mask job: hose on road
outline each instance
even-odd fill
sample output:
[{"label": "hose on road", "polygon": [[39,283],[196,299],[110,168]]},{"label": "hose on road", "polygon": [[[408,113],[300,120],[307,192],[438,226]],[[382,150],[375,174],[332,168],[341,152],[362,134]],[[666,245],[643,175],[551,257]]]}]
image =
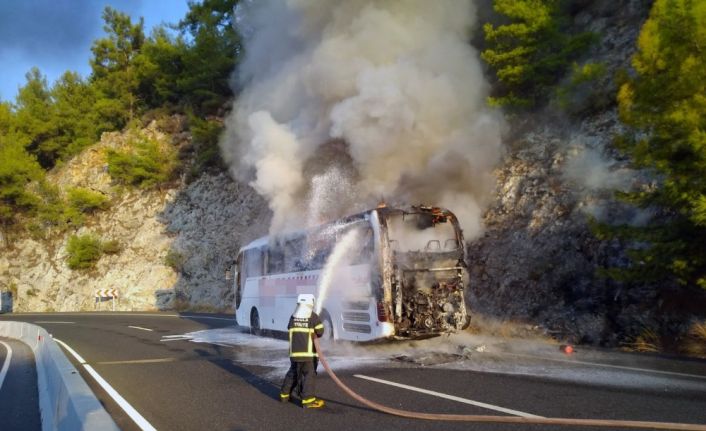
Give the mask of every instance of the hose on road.
[{"label": "hose on road", "polygon": [[683,430],[690,431],[706,431],[706,425],[678,423],[639,421],[588,419],[556,418],[534,417],[521,417],[490,415],[469,415],[422,413],[388,407],[369,400],[356,393],[341,381],[330,367],[321,348],[317,337],[313,337],[315,346],[319,356],[319,360],[333,381],[347,394],[362,404],[372,409],[392,415],[408,418],[430,420],[495,423],[546,425],[561,425],[603,427],[637,429]]}]

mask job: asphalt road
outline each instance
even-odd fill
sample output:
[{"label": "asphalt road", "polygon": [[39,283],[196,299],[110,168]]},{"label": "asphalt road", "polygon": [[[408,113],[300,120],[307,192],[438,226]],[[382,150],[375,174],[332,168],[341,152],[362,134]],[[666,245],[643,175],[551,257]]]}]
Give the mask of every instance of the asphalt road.
[{"label": "asphalt road", "polygon": [[4,430],[25,431],[36,431],[41,430],[41,425],[39,413],[37,381],[37,377],[33,353],[29,347],[22,342],[5,338],[0,338],[0,429]]},{"label": "asphalt road", "polygon": [[[286,342],[238,333],[230,316],[120,313],[86,314],[4,314],[0,319],[25,321],[40,325],[79,354],[154,428],[162,430],[312,430],[358,431],[372,429],[437,430],[564,430],[597,429],[580,427],[439,422],[399,418],[373,411],[351,399],[320,369],[316,393],[328,403],[321,410],[304,410],[293,403],[281,404],[278,400],[279,386],[287,368]],[[638,420],[706,424],[706,362],[653,357],[580,351],[571,357],[544,350],[508,349],[499,344],[499,351],[451,353],[441,347],[445,340],[436,340],[387,346],[333,346],[332,365],[351,388],[373,401],[396,408],[433,413],[475,414],[490,415],[529,414],[550,417]],[[71,354],[67,354],[120,427],[125,430],[141,429],[85,370]],[[408,386],[404,388],[391,386],[389,382]]]}]

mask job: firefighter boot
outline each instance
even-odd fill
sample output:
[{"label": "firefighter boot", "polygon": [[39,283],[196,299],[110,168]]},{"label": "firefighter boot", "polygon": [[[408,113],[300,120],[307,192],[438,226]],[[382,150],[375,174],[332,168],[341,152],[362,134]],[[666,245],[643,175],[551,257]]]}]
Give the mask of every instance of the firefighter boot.
[{"label": "firefighter boot", "polygon": [[283,403],[285,403],[289,401],[290,399],[290,395],[288,394],[280,394],[280,401]]},{"label": "firefighter boot", "polygon": [[324,400],[313,397],[312,398],[305,400],[302,401],[302,407],[305,408],[320,408],[324,406]]}]

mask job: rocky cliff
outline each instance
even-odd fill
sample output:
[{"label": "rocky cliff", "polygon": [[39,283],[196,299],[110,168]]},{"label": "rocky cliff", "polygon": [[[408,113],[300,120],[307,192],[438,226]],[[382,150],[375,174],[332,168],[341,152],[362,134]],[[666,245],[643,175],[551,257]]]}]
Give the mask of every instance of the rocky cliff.
[{"label": "rocky cliff", "polygon": [[660,325],[656,286],[626,289],[611,280],[599,276],[596,270],[602,266],[619,264],[626,260],[620,243],[598,241],[589,229],[589,216],[602,221],[627,221],[636,215],[614,203],[612,189],[645,181],[638,173],[630,172],[611,146],[612,142],[623,130],[618,118],[615,102],[617,71],[629,69],[640,27],[647,17],[651,1],[618,2],[588,2],[575,17],[575,27],[594,32],[600,38],[586,59],[606,66],[606,74],[582,88],[574,89],[570,99],[560,106],[556,99],[544,111],[514,119],[507,141],[508,153],[496,173],[498,180],[494,202],[485,214],[486,231],[483,237],[469,245],[469,262],[471,269],[471,285],[469,299],[472,309],[503,319],[514,319],[540,325],[546,332],[572,341],[616,345]]},{"label": "rocky cliff", "polygon": [[[0,276],[5,287],[15,292],[14,311],[74,311],[113,308],[113,302],[95,303],[95,290],[113,288],[119,291],[119,300],[115,301],[115,310],[193,309],[226,310],[232,302],[232,293],[224,278],[224,271],[233,260],[242,240],[266,231],[268,216],[265,205],[250,187],[233,182],[226,174],[205,173],[189,184],[179,181],[161,189],[141,190],[116,188],[107,172],[105,150],[123,148],[136,133],[167,145],[183,146],[189,144],[190,136],[171,125],[167,134],[154,122],[144,130],[121,133],[105,133],[100,142],[50,174],[49,181],[63,188],[82,187],[101,192],[110,197],[110,208],[90,216],[80,229],[51,233],[46,238],[38,239],[23,237],[9,239],[0,257]],[[70,235],[92,233],[104,240],[116,240],[119,246],[118,253],[102,256],[93,270],[75,271],[68,268],[66,246]]]}]

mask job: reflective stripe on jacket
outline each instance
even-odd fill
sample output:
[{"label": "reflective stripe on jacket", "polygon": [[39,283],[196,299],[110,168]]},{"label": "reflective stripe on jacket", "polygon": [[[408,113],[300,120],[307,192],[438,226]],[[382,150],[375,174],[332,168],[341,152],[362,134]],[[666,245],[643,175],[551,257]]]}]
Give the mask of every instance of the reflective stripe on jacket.
[{"label": "reflective stripe on jacket", "polygon": [[314,348],[313,339],[314,334],[320,338],[324,332],[324,327],[318,315],[312,312],[310,318],[303,318],[291,317],[288,325],[290,354],[290,358],[295,361],[306,361],[319,356]]}]

